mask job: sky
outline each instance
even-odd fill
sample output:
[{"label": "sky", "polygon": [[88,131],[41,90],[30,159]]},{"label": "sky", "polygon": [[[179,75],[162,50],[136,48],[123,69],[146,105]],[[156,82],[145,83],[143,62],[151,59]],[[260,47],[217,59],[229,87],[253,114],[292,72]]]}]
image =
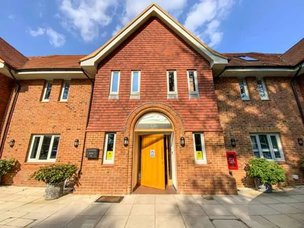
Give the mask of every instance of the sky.
[{"label": "sky", "polygon": [[251,52],[282,53],[304,37],[304,0],[156,0],[152,1],[148,0],[21,0],[1,0],[1,6],[2,10],[0,22],[0,36],[26,56],[40,56],[58,54],[89,54],[98,48],[151,3],[157,3],[197,36],[205,43],[217,51],[222,53],[235,52]]}]

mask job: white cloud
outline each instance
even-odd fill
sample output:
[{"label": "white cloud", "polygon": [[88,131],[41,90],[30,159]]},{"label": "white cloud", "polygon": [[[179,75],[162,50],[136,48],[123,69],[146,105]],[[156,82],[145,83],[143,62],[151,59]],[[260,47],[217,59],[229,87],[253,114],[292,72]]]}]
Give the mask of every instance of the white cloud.
[{"label": "white cloud", "polygon": [[60,0],[59,8],[61,12],[61,18],[63,19],[63,23],[67,26],[69,26],[74,30],[79,32],[84,41],[91,41],[99,36],[100,31],[99,27],[103,27],[110,24],[112,20],[113,14],[117,5],[117,0]]},{"label": "white cloud", "polygon": [[186,27],[197,35],[203,40],[207,42],[209,46],[213,47],[214,46],[221,42],[224,33],[220,31],[220,24],[229,13],[236,0],[200,0],[200,2],[196,3],[190,10],[187,15],[185,22],[185,27]]},{"label": "white cloud", "polygon": [[64,35],[57,32],[53,29],[49,27],[39,27],[35,30],[30,29],[29,31],[30,35],[34,37],[46,35],[50,44],[55,47],[60,47],[64,45],[66,40]]}]

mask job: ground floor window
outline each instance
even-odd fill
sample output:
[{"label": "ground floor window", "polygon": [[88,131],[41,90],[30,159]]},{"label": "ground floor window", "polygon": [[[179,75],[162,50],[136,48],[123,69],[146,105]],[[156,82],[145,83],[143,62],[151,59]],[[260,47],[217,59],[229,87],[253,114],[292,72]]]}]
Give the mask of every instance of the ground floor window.
[{"label": "ground floor window", "polygon": [[274,160],[284,160],[284,155],[283,153],[279,135],[277,134],[251,134],[250,136],[251,138],[252,150],[255,156],[258,157]]},{"label": "ground floor window", "polygon": [[115,148],[116,134],[114,133],[107,133],[105,139],[104,155],[103,158],[103,164],[114,164]]},{"label": "ground floor window", "polygon": [[205,147],[204,137],[203,133],[193,133],[194,152],[195,162],[197,164],[205,164],[207,163]]},{"label": "ground floor window", "polygon": [[46,161],[55,161],[57,153],[59,141],[59,135],[33,135],[32,137],[30,149],[28,159],[28,161],[33,161],[37,162],[37,161],[41,162]]}]

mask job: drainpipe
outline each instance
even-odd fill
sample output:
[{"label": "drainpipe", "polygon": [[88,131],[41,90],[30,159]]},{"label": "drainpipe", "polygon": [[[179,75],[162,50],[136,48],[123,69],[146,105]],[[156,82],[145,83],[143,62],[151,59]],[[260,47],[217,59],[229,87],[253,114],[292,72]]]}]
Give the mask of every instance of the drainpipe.
[{"label": "drainpipe", "polygon": [[4,145],[6,140],[12,117],[13,113],[14,112],[17,100],[20,90],[21,86],[20,84],[15,77],[10,68],[8,68],[8,71],[13,79],[16,85],[13,101],[11,105],[10,109],[8,112],[8,117],[6,121],[4,129],[3,134],[0,145],[0,158],[2,157]]},{"label": "drainpipe", "polygon": [[291,82],[290,82],[293,93],[295,97],[296,101],[300,114],[303,125],[304,123],[304,113],[302,107],[301,102],[298,95],[296,87],[296,79],[300,76],[300,72],[303,67],[303,64],[299,66],[299,68],[296,73],[291,80]]},{"label": "drainpipe", "polygon": [[[86,128],[88,127],[90,114],[91,112],[92,101],[94,88],[94,80],[91,78],[89,76],[86,71],[82,68],[81,69],[82,71],[87,78],[91,83],[91,90],[89,106],[88,111],[87,119],[86,124]],[[82,171],[83,162],[85,154],[85,147],[87,132],[85,131],[84,139],[83,148],[80,164],[79,170],[78,172],[78,176],[80,176]]]}]

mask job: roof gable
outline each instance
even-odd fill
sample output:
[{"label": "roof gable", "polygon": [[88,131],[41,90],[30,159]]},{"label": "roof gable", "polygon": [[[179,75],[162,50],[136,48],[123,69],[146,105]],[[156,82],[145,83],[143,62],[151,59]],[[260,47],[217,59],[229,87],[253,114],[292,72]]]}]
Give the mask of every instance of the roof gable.
[{"label": "roof gable", "polygon": [[227,60],[226,57],[218,53],[210,48],[201,41],[191,33],[178,22],[174,19],[167,13],[158,6],[156,4],[152,4],[137,17],[127,25],[119,32],[101,47],[89,55],[81,59],[81,66],[86,69],[93,73],[96,71],[99,62],[107,56],[128,38],[148,20],[152,17],[156,17],[158,18],[195,50],[204,57],[208,60],[211,66],[218,64],[219,65],[227,64]]}]

